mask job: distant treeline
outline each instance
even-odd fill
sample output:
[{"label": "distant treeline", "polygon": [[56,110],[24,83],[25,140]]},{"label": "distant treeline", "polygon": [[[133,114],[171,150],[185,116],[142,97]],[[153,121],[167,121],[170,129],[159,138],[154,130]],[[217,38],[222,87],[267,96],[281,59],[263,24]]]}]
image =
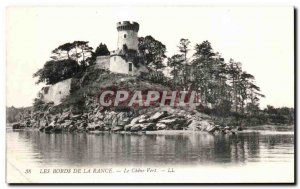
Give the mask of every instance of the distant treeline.
[{"label": "distant treeline", "polygon": [[17,122],[23,119],[25,116],[30,115],[32,107],[28,107],[16,108],[12,106],[13,107],[6,107],[6,117],[7,123],[12,123]]}]

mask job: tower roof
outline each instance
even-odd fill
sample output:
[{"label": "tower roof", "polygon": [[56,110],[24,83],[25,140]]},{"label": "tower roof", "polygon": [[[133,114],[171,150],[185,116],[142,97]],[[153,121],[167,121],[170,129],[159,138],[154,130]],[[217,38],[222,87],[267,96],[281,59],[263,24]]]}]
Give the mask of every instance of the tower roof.
[{"label": "tower roof", "polygon": [[123,21],[122,22],[118,22],[117,25],[117,29],[118,31],[131,30],[138,32],[139,30],[139,24],[137,22]]}]

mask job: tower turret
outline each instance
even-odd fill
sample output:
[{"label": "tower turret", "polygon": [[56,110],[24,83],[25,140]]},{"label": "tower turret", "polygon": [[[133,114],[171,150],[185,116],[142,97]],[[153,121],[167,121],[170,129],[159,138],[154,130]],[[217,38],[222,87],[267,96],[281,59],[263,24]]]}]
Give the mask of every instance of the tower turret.
[{"label": "tower turret", "polygon": [[122,49],[125,43],[128,49],[137,50],[138,48],[138,38],[139,24],[135,22],[123,21],[124,22],[119,22],[117,23],[118,37],[118,42],[117,47],[118,49]]}]

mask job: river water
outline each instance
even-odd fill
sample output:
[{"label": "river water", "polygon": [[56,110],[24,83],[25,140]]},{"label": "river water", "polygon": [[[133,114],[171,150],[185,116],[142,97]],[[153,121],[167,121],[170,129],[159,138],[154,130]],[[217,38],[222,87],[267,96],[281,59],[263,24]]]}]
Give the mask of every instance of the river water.
[{"label": "river water", "polygon": [[7,160],[14,159],[17,161],[11,161],[13,166],[20,161],[28,167],[75,166],[151,166],[158,166],[162,165],[167,166],[216,166],[246,166],[252,163],[263,165],[265,163],[273,163],[274,165],[282,163],[291,163],[290,171],[293,172],[294,150],[294,134],[290,131],[257,131],[251,130],[239,133],[235,135],[212,135],[207,133],[197,132],[172,131],[168,132],[161,132],[146,134],[119,134],[101,133],[97,134],[79,133],[46,134],[38,131],[26,130],[14,131],[10,128],[7,128],[6,140],[7,142]]}]

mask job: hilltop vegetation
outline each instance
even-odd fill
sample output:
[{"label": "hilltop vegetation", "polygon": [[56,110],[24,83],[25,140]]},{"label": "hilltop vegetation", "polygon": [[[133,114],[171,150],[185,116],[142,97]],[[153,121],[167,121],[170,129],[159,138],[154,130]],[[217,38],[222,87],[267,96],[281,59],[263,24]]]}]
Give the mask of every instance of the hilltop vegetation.
[{"label": "hilltop vegetation", "polygon": [[[263,110],[260,109],[259,104],[260,99],[265,97],[257,84],[253,75],[247,72],[242,69],[242,63],[230,59],[226,62],[219,52],[214,51],[209,41],[205,41],[197,44],[192,48],[188,39],[180,39],[178,47],[178,53],[170,57],[165,56],[167,49],[165,45],[157,40],[150,36],[139,38],[139,60],[150,69],[150,73],[141,75],[137,78],[120,74],[110,73],[104,70],[96,70],[93,65],[96,56],[103,55],[109,55],[109,51],[105,44],[100,44],[95,51],[84,41],[76,41],[64,44],[53,50],[53,55],[50,61],[46,62],[45,66],[33,75],[38,78],[38,82],[44,82],[47,84],[52,84],[68,78],[73,78],[71,90],[71,94],[65,99],[61,105],[52,109],[52,111],[62,111],[66,108],[70,108],[77,113],[83,112],[87,110],[89,101],[94,99],[102,88],[109,88],[121,86],[130,90],[144,90],[157,88],[161,89],[174,90],[196,91],[201,100],[201,105],[196,109],[200,112],[210,115],[219,125],[251,125],[274,124],[294,124],[294,109],[285,107],[280,108],[276,108],[269,106]],[[41,109],[44,103],[36,99],[34,105],[34,109]]]}]

